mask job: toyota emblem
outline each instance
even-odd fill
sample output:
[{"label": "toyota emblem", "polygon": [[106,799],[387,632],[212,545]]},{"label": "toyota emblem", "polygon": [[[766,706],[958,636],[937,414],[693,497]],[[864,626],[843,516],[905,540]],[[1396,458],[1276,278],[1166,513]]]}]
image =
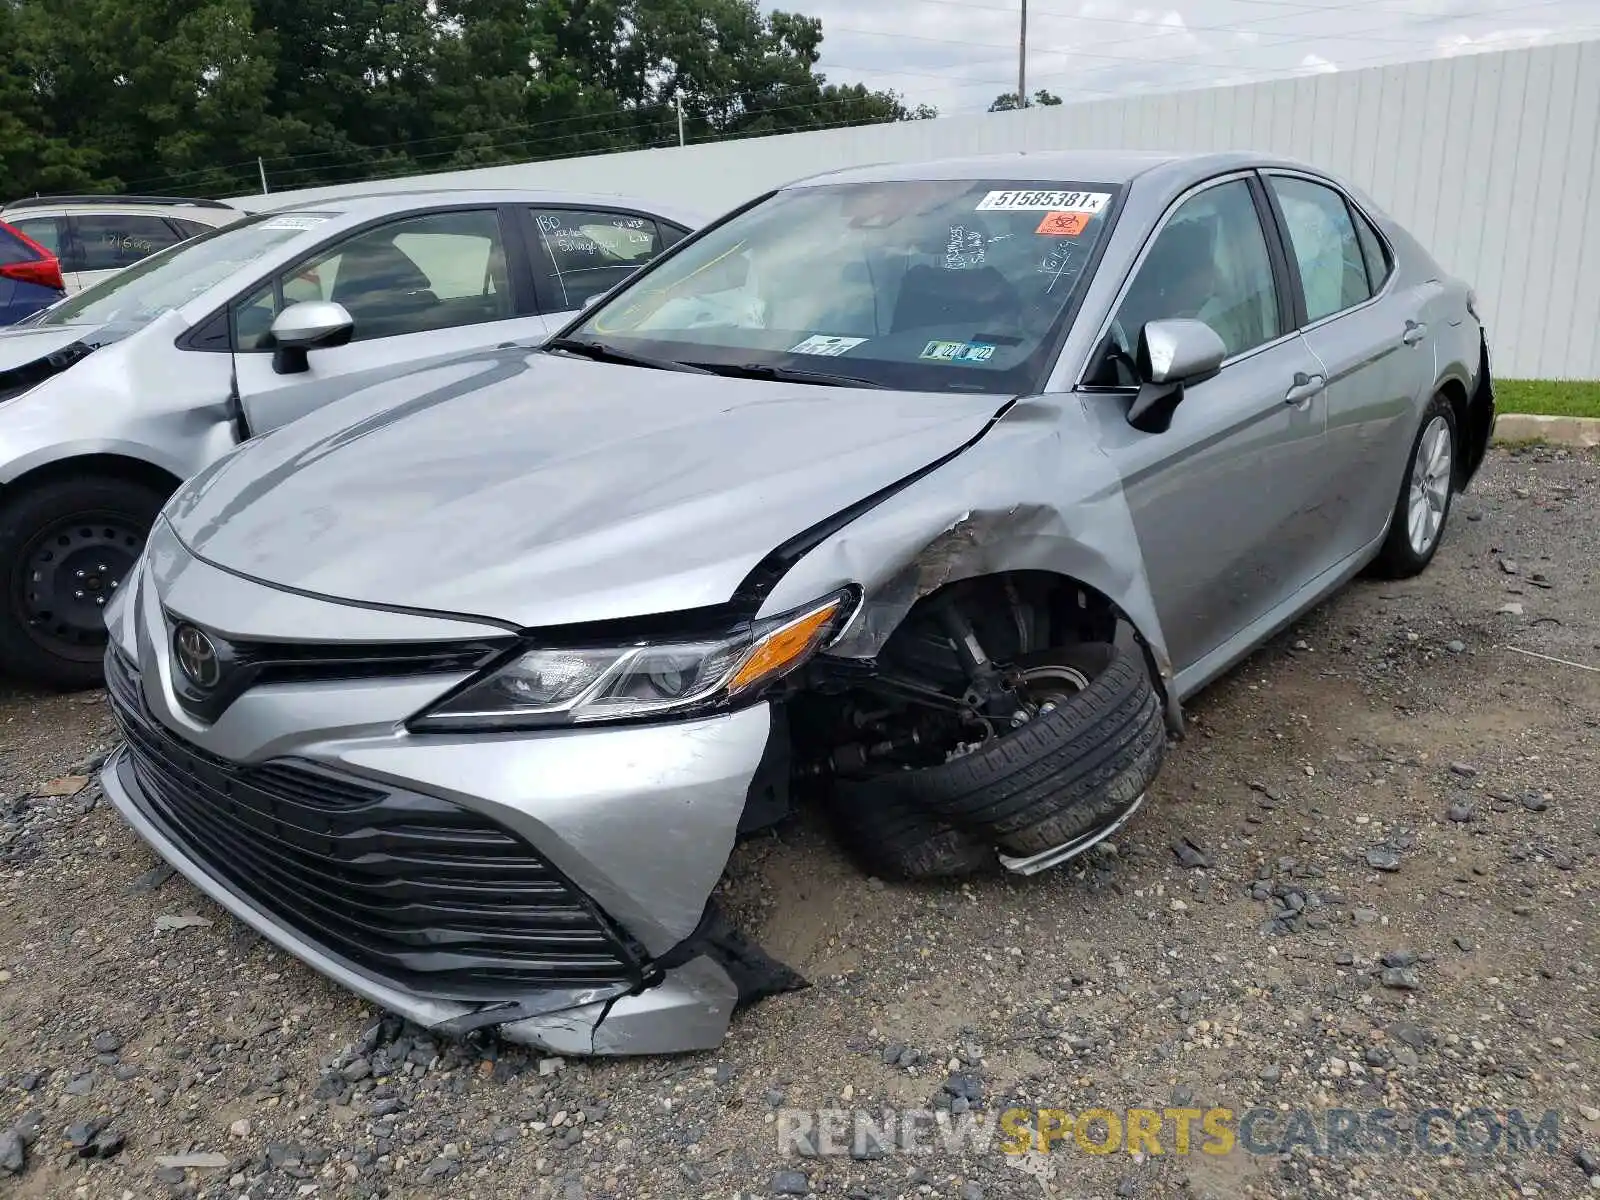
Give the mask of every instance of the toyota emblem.
[{"label": "toyota emblem", "polygon": [[208,690],[220,683],[222,672],[221,660],[216,646],[208,635],[201,629],[191,624],[182,624],[174,632],[174,652],[179,666],[184,676],[197,688]]}]

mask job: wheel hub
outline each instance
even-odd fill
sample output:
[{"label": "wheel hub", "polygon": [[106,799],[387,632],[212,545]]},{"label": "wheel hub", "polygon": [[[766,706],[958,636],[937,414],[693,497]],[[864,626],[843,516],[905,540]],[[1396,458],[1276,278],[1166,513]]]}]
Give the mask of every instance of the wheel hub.
[{"label": "wheel hub", "polygon": [[26,570],[22,583],[21,608],[28,627],[37,639],[67,647],[88,648],[103,643],[105,636],[104,611],[136,559],[143,535],[118,520],[64,522],[38,536],[26,555]]},{"label": "wheel hub", "polygon": [[1009,722],[1014,729],[1052,711],[1071,696],[1088,688],[1089,678],[1076,668],[1064,666],[1043,666],[1017,673],[1012,679],[1013,692],[1018,705]]}]

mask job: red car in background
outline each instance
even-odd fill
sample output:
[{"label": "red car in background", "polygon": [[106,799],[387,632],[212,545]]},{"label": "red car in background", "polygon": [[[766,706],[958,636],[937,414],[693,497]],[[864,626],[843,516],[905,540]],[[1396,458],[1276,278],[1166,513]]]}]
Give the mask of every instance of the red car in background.
[{"label": "red car in background", "polygon": [[12,325],[62,299],[66,293],[59,261],[53,253],[9,224],[0,220],[0,326]]}]

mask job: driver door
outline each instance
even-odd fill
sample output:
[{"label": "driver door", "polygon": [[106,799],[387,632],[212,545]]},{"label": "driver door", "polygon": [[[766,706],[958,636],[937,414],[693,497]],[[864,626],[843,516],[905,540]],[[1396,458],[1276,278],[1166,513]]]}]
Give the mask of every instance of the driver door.
[{"label": "driver door", "polygon": [[[313,253],[239,301],[232,310],[233,341],[240,399],[252,432],[260,434],[290,422],[339,397],[455,354],[517,343],[535,344],[546,336],[545,322],[534,309],[531,284],[521,259],[508,255],[502,212],[492,207],[415,214],[363,229]],[[353,335],[346,345],[310,351],[306,371],[281,375],[275,370],[269,330],[273,320],[290,303],[327,299],[343,305],[354,319]]]},{"label": "driver door", "polygon": [[1210,181],[1178,201],[1163,220],[1116,306],[1107,337],[1134,345],[1144,321],[1175,317],[1202,319],[1220,334],[1228,353],[1219,374],[1187,389],[1166,432],[1145,433],[1128,425],[1126,387],[1137,383],[1117,355],[1104,353],[1085,381],[1099,393],[1084,396],[1085,405],[1099,427],[1102,447],[1119,466],[1153,595],[1181,689],[1189,690],[1183,673],[1208,679],[1214,655],[1226,660],[1228,643],[1296,595],[1326,566],[1332,530],[1323,516],[1327,398],[1319,386],[1322,368],[1294,327],[1281,256],[1267,235],[1265,197],[1252,173]]}]

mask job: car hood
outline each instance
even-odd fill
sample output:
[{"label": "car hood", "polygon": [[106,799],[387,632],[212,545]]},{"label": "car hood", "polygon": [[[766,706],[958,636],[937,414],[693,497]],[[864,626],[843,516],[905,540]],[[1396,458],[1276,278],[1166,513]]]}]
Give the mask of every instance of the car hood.
[{"label": "car hood", "polygon": [[13,391],[20,385],[30,386],[64,370],[93,350],[115,339],[108,327],[96,325],[81,326],[15,327],[0,331],[0,392]]},{"label": "car hood", "polygon": [[728,602],[746,575],[772,550],[819,522],[957,450],[980,434],[1004,401],[994,396],[909,393],[746,380],[603,364],[509,349],[462,358],[352,395],[227,456],[192,480],[167,509],[168,520],[190,550],[211,563],[269,584],[351,601],[478,616],[533,627],[679,611]]}]

